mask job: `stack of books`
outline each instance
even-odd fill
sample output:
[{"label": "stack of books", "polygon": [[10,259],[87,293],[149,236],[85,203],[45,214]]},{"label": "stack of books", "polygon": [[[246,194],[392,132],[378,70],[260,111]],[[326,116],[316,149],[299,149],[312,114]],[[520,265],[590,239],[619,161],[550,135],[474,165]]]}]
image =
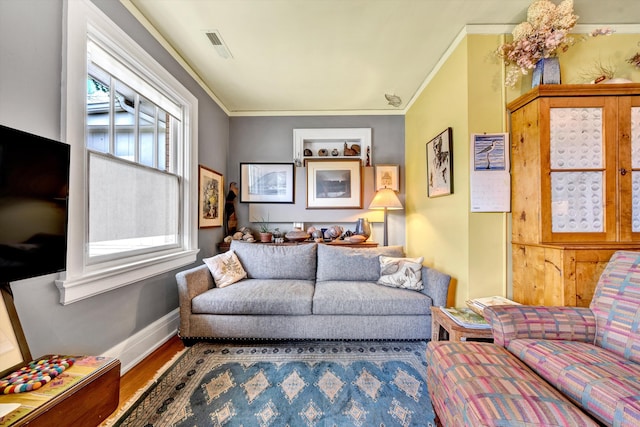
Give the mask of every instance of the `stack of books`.
[{"label": "stack of books", "polygon": [[484,318],[476,313],[470,309],[465,307],[461,308],[455,308],[451,307],[449,308],[443,307],[442,311],[449,317],[459,325],[463,327],[473,329],[490,329],[490,325],[486,322]]},{"label": "stack of books", "polygon": [[478,298],[466,301],[467,306],[472,310],[481,316],[483,316],[484,309],[489,306],[500,305],[521,305],[518,303],[503,297],[499,296],[493,296],[491,297],[486,297]]}]

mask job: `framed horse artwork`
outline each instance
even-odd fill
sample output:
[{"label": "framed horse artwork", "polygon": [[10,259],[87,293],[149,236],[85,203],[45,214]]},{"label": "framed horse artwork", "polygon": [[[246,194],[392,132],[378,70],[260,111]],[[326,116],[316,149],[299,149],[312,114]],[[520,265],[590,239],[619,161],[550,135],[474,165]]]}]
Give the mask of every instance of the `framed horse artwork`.
[{"label": "framed horse artwork", "polygon": [[427,178],[427,193],[428,197],[437,197],[453,194],[453,161],[452,157],[453,153],[452,146],[452,128],[450,126],[426,144]]}]

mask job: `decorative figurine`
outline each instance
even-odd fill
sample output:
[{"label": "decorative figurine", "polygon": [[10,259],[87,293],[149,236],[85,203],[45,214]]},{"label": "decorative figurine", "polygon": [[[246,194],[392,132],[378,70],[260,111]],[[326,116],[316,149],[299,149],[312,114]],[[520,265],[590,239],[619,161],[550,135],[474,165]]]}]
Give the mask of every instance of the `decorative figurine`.
[{"label": "decorative figurine", "polygon": [[358,154],[355,149],[351,148],[348,148],[347,143],[346,141],[344,144],[343,153],[344,151],[344,156],[354,156],[358,155]]},{"label": "decorative figurine", "polygon": [[229,186],[229,191],[226,198],[225,205],[225,223],[226,235],[232,235],[236,232],[237,228],[237,219],[235,211],[235,200],[237,197],[238,192],[238,188],[236,182],[231,182]]}]

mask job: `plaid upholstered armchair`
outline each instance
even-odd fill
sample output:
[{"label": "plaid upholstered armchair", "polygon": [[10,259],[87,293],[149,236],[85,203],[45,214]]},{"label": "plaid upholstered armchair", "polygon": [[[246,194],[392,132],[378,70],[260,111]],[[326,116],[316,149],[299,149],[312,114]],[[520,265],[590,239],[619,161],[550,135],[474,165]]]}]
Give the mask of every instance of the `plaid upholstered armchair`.
[{"label": "plaid upholstered armchair", "polygon": [[510,306],[491,307],[485,310],[485,316],[492,326],[495,343],[505,348],[574,403],[597,420],[608,425],[640,425],[640,252],[621,251],[614,254],[600,278],[589,308],[560,307]]}]

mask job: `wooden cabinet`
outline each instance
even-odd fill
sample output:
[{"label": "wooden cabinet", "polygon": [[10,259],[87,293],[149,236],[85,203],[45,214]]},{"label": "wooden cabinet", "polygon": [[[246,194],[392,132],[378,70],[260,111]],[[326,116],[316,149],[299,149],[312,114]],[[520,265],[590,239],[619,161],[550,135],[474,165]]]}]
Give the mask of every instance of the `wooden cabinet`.
[{"label": "wooden cabinet", "polygon": [[618,249],[640,250],[640,84],[617,84],[613,85],[541,85],[507,105],[511,116],[513,295],[514,300],[526,304],[588,306],[598,279],[610,256]]}]

